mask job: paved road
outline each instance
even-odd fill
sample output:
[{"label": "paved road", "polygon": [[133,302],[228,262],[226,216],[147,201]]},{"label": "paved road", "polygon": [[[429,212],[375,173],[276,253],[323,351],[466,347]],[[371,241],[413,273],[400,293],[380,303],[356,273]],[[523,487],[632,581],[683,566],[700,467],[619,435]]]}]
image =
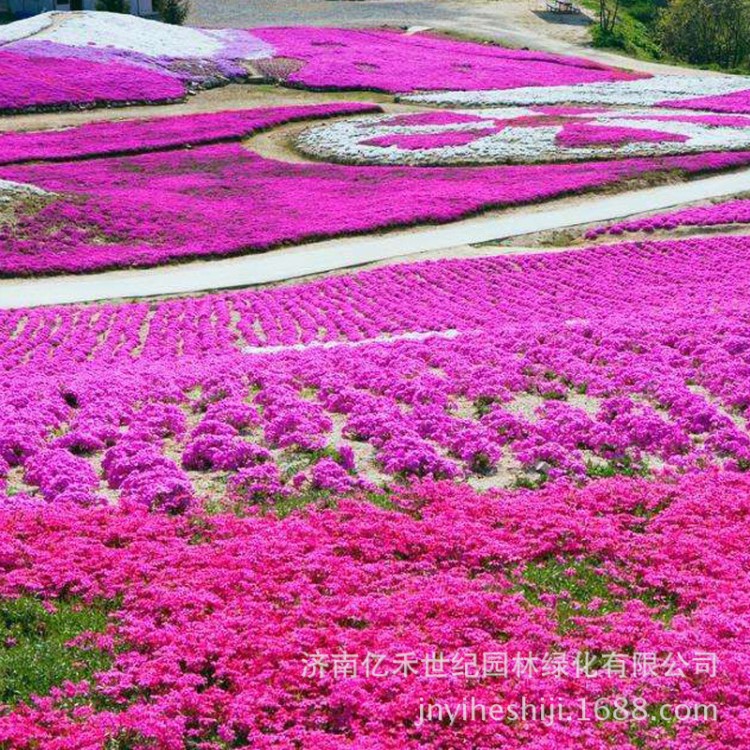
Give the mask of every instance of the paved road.
[{"label": "paved road", "polygon": [[451,21],[457,15],[454,7],[440,0],[364,0],[356,2],[349,0],[192,0],[192,13],[187,22],[193,25],[248,27],[258,26],[314,25],[365,26],[391,24],[411,26],[425,19]]},{"label": "paved road", "polygon": [[[500,217],[478,217],[442,226],[403,231],[395,231],[382,235],[332,240],[255,255],[147,269],[116,271],[87,275],[0,281],[0,308],[14,308],[121,298],[153,296],[248,286],[302,277],[404,256],[413,256],[416,261],[420,253],[440,251],[440,258],[466,254],[465,250],[453,251],[467,245],[574,226],[592,222],[602,222],[709,198],[731,195],[750,190],[750,168],[738,172],[705,178],[677,185],[660,186],[607,197],[592,197],[583,204],[578,200],[566,199],[516,210]],[[486,254],[518,253],[516,248],[491,248]]]}]

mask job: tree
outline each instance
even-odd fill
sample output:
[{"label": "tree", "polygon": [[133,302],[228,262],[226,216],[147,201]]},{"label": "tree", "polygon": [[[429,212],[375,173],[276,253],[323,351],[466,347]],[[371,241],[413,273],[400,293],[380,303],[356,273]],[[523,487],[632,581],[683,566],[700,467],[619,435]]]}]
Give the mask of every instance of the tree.
[{"label": "tree", "polygon": [[661,44],[666,52],[681,60],[698,65],[717,65],[723,68],[736,68],[747,63],[750,56],[750,0],[673,0],[663,14],[660,23]]},{"label": "tree", "polygon": [[130,13],[130,4],[129,0],[97,0],[96,5],[96,9],[100,11],[104,11],[116,13]]},{"label": "tree", "polygon": [[175,25],[182,25],[185,21],[190,11],[190,4],[189,0],[161,0],[160,5],[160,12],[161,20],[167,23]]},{"label": "tree", "polygon": [[604,37],[610,37],[614,32],[618,20],[620,9],[620,0],[599,0],[599,24],[601,32]]}]

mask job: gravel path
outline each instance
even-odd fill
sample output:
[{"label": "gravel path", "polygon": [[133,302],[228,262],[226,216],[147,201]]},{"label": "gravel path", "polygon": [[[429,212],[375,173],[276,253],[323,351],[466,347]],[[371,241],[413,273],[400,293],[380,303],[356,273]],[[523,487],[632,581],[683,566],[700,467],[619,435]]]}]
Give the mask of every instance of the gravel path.
[{"label": "gravel path", "polygon": [[[655,187],[604,197],[570,198],[506,212],[498,216],[478,217],[441,226],[389,232],[379,235],[332,240],[273,251],[260,255],[250,255],[211,261],[199,261],[150,269],[134,269],[84,275],[0,281],[0,308],[15,308],[122,298],[147,297],[264,284],[303,277],[400,257],[431,253],[431,257],[447,258],[465,255],[467,245],[596,222],[603,222],[709,198],[730,195],[750,190],[750,168],[737,172],[705,178],[681,184]],[[516,247],[479,248],[479,254],[491,255],[524,253]],[[535,248],[532,252],[562,252],[564,248]]]}]

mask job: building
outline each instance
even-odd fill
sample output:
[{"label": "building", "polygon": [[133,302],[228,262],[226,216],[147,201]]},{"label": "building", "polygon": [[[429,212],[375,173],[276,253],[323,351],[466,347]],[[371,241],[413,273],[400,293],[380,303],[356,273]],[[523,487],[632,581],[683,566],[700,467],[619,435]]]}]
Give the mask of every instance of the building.
[{"label": "building", "polygon": [[[96,0],[7,0],[4,2],[0,2],[0,6],[6,6],[8,10],[18,18],[26,17],[49,11],[60,10],[60,11],[95,10]],[[152,0],[130,0],[132,14],[144,16],[154,15]]]}]

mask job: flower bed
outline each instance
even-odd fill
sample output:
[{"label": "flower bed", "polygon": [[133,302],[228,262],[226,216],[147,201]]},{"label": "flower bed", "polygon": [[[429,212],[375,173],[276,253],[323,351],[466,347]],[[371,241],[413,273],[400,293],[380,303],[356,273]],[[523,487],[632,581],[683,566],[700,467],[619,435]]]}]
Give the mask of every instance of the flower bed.
[{"label": "flower bed", "polygon": [[661,230],[673,230],[680,227],[710,227],[737,224],[750,224],[750,200],[740,199],[704,206],[700,206],[654,215],[595,228],[586,232],[587,239],[594,239],[606,234],[619,235],[626,233],[649,233]]},{"label": "flower bed", "polygon": [[87,11],[73,14],[56,13],[44,14],[39,19],[49,18],[50,22],[32,36],[18,38],[10,41],[6,49],[23,52],[30,57],[59,57],[104,63],[128,64],[171,73],[175,77],[196,83],[220,76],[245,78],[248,71],[244,64],[253,60],[271,57],[275,51],[247,30],[229,29],[202,29],[170,25],[129,15]]},{"label": "flower bed", "polygon": [[314,106],[227,111],[215,113],[96,123],[57,130],[0,134],[0,165],[38,161],[60,161],[104,155],[131,154],[190,147],[238,140],[268,128],[295,121],[382,111],[378,105],[356,103],[333,103]]},{"label": "flower bed", "polygon": [[677,75],[617,81],[584,83],[578,85],[552,85],[532,87],[518,85],[512,90],[504,90],[500,87],[492,87],[499,90],[469,90],[439,91],[404,95],[398,98],[406,102],[451,107],[482,108],[504,106],[576,105],[609,106],[663,107],[713,110],[721,112],[748,112],[747,97],[750,90],[750,78],[737,76],[710,77],[706,76],[695,77]]},{"label": "flower bed", "polygon": [[[106,268],[155,265],[175,260],[262,251],[285,244],[420,223],[451,221],[489,207],[526,203],[665,170],[692,173],[746,164],[750,154],[743,152],[600,162],[594,171],[587,163],[497,167],[466,171],[447,168],[378,167],[285,163],[262,158],[236,142],[175,151],[179,132],[190,128],[190,123],[224,122],[220,135],[244,132],[244,115],[230,115],[229,120],[175,119],[154,121],[149,141],[170,149],[136,156],[110,157],[55,163],[39,163],[3,167],[0,178],[33,185],[60,196],[41,208],[37,207],[0,230],[4,248],[0,272],[6,275],[92,271]],[[51,134],[7,136],[12,157],[39,154],[39,140],[54,153],[81,153],[79,146],[52,147],[58,136]],[[256,128],[325,113],[340,114],[342,109],[287,108],[258,114],[253,123]],[[139,125],[123,124],[123,141],[116,135],[119,125],[100,126],[116,148],[138,141]],[[80,141],[72,130],[67,131],[70,145]],[[373,196],[388,196],[388,201],[373,201]],[[94,126],[87,126],[82,137],[90,135]]]},{"label": "flower bed", "polygon": [[74,502],[85,506],[118,499],[176,511],[204,499],[258,503],[303,492],[359,487],[374,491],[412,477],[452,478],[492,486],[536,485],[567,476],[580,481],[615,474],[696,472],[708,465],[743,471],[750,466],[750,443],[743,417],[750,402],[750,385],[743,365],[750,241],[742,236],[628,245],[550,255],[430,263],[395,267],[288,288],[162,302],[7,312],[1,315],[3,385],[0,412],[0,487],[7,501]]},{"label": "flower bed", "polygon": [[426,165],[514,163],[539,163],[702,152],[719,148],[723,150],[744,149],[750,147],[750,118],[713,115],[682,115],[659,109],[598,111],[569,108],[562,112],[541,108],[503,108],[469,113],[451,111],[393,117],[389,115],[351,118],[341,122],[311,127],[298,136],[296,143],[302,151],[319,159],[348,163],[389,165],[400,164]]},{"label": "flower bed", "polygon": [[40,109],[143,102],[162,103],[183,98],[189,88],[221,85],[233,80],[245,80],[259,61],[258,69],[298,86],[335,89],[418,90],[437,88],[504,88],[522,85],[628,80],[636,76],[581,59],[505,49],[426,35],[407,35],[396,32],[303,28],[243,30],[176,27],[127,15],[98,12],[84,12],[72,14],[51,13],[7,25],[2,30],[3,53],[0,57],[0,107],[7,112]]},{"label": "flower bed", "polygon": [[425,33],[409,35],[394,31],[299,27],[254,29],[253,33],[272,47],[278,57],[302,61],[305,66],[285,77],[287,83],[316,89],[367,89],[393,93],[409,91],[457,89],[508,89],[520,86],[545,86],[636,79],[639,75],[597,64],[588,60],[533,51],[506,49],[495,45],[467,42]]},{"label": "flower bed", "polygon": [[[78,638],[79,643],[111,663],[85,682],[56,686],[49,697],[8,708],[0,718],[0,742],[17,750],[51,747],[99,748],[108,744],[181,750],[185,747],[311,747],[332,750],[349,746],[385,750],[449,747],[464,750],[501,744],[506,748],[551,747],[561,750],[624,748],[727,750],[744,745],[750,732],[746,552],[749,543],[750,481],[710,474],[676,484],[617,479],[582,490],[560,487],[539,493],[478,495],[465,488],[429,483],[393,497],[398,513],[355,502],[279,520],[274,516],[195,515],[175,518],[109,509],[25,508],[0,511],[0,593],[34,595],[52,610],[73,600],[84,613],[104,599],[112,613],[109,631]],[[574,717],[597,706],[639,708],[636,720],[519,721],[495,719],[424,721],[428,704],[518,705],[523,695],[528,706],[561,706]],[[698,711],[679,721],[658,708],[676,704],[717,706],[717,719]]]},{"label": "flower bed", "polygon": [[60,54],[55,57],[42,57],[5,47],[0,52],[0,111],[6,112],[42,108],[94,106],[102,104],[167,103],[182,99],[186,92],[184,84],[173,76],[158,71],[141,68],[115,61],[103,62],[73,59]]},{"label": "flower bed", "polygon": [[170,26],[134,16],[99,12],[82,12],[73,14],[51,13],[3,26],[3,48],[0,54],[0,110],[7,112],[142,103],[167,103],[183,99],[189,87],[212,85],[248,77],[247,61],[272,55],[274,51],[246,30],[204,30]]}]

